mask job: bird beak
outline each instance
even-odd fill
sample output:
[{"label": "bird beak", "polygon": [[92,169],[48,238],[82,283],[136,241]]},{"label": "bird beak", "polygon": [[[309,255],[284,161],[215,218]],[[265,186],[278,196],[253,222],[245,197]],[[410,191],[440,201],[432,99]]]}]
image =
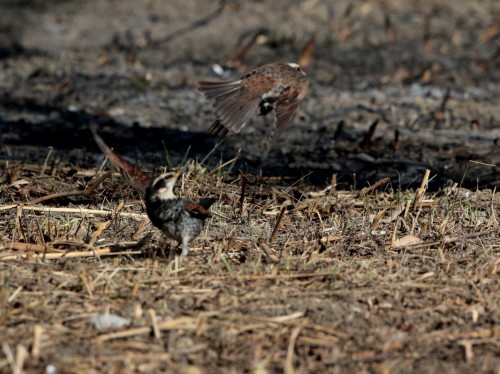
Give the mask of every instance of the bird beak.
[{"label": "bird beak", "polygon": [[178,178],[181,174],[182,176],[182,171],[179,171],[175,173],[174,176],[176,178]]}]

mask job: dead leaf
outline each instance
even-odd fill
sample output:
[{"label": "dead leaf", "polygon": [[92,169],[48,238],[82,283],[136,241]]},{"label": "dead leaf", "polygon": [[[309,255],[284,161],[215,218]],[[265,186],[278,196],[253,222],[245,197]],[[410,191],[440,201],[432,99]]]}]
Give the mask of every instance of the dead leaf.
[{"label": "dead leaf", "polygon": [[419,244],[423,242],[423,240],[418,237],[410,234],[398,239],[394,242],[394,247],[397,248],[404,247],[412,245]]},{"label": "dead leaf", "polygon": [[24,179],[20,179],[22,180],[18,180],[12,183],[11,182],[11,186],[16,188],[19,189],[24,185],[30,184],[30,182]]}]

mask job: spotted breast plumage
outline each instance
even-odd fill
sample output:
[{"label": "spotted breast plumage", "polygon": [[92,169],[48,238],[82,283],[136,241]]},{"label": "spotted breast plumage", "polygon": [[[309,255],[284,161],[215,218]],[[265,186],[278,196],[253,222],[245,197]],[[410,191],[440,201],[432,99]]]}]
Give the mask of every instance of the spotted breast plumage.
[{"label": "spotted breast plumage", "polygon": [[187,256],[189,252],[189,243],[198,236],[204,226],[205,220],[210,217],[209,209],[217,200],[210,198],[204,198],[197,203],[189,199],[179,197],[174,194],[175,183],[182,172],[170,172],[160,175],[152,181],[142,170],[119,156],[108,147],[92,126],[94,138],[101,151],[106,154],[113,165],[118,168],[129,184],[137,190],[144,199],[148,216],[155,227],[159,229],[168,237],[177,241],[182,247],[182,255]]},{"label": "spotted breast plumage", "polygon": [[259,109],[259,114],[266,115],[274,109],[275,113],[275,119],[270,139],[276,138],[292,120],[300,103],[308,91],[308,80],[298,64],[290,63],[286,64],[280,63],[271,63],[259,67],[247,73],[239,80],[227,82],[197,82],[197,90],[210,100],[214,100],[213,106],[216,119],[208,131],[223,138],[229,131],[237,133],[243,128],[253,113]]}]

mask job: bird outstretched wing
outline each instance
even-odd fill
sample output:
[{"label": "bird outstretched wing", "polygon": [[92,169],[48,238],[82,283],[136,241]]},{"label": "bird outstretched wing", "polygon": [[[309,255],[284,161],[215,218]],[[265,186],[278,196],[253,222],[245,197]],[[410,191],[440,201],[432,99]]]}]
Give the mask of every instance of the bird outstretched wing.
[{"label": "bird outstretched wing", "polygon": [[222,137],[229,131],[238,133],[258,107],[263,99],[262,95],[272,89],[273,85],[273,77],[269,75],[257,72],[256,69],[239,80],[228,82],[197,82],[197,90],[208,98],[214,100],[213,108],[217,119],[212,125],[208,131]]},{"label": "bird outstretched wing", "polygon": [[272,139],[277,139],[282,132],[293,119],[295,115],[297,109],[301,101],[296,100],[291,102],[285,102],[279,101],[276,103],[275,112],[276,117],[275,120],[275,127],[274,132],[272,135]]}]

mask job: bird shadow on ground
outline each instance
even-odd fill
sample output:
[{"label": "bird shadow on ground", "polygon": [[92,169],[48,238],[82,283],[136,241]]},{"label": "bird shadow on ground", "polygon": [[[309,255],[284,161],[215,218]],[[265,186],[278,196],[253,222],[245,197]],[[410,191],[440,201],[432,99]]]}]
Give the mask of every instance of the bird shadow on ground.
[{"label": "bird shadow on ground", "polygon": [[[30,99],[14,100],[3,97],[2,102],[3,107],[13,110],[19,107],[33,115],[43,115],[43,120],[5,120],[0,118],[0,129],[3,139],[0,157],[7,160],[21,160],[27,162],[41,161],[47,152],[47,147],[53,147],[58,153],[57,162],[70,163],[76,167],[95,167],[95,159],[101,155],[91,136],[90,125],[94,122],[105,141],[119,153],[147,169],[154,165],[164,165],[170,163],[174,168],[186,157],[199,160],[208,159],[209,167],[216,167],[235,157],[238,152],[232,143],[230,137],[210,155],[216,143],[216,139],[205,132],[182,131],[175,129],[151,127],[145,128],[136,123],[130,127],[104,115],[94,115],[81,111],[74,111],[53,105],[42,104]],[[290,154],[285,154],[276,150],[265,160],[258,159],[247,150],[243,150],[232,167],[232,172],[273,177],[288,183],[304,180],[313,185],[322,186],[329,184],[333,175],[337,174],[337,181],[339,189],[361,188],[374,183],[383,178],[389,176],[393,187],[404,189],[417,187],[420,182],[417,176],[422,174],[430,166],[422,162],[412,162],[396,158],[375,162],[358,157],[352,157],[339,145],[339,163],[330,165],[326,162],[323,167],[300,166],[300,161],[320,157],[322,154],[312,154],[300,148]],[[438,172],[429,185],[430,190],[436,189],[454,177]],[[473,185],[477,182],[466,179],[463,186]],[[291,157],[297,166],[289,166]],[[96,158],[89,158],[89,152]],[[364,181],[358,185],[356,180]]]}]

